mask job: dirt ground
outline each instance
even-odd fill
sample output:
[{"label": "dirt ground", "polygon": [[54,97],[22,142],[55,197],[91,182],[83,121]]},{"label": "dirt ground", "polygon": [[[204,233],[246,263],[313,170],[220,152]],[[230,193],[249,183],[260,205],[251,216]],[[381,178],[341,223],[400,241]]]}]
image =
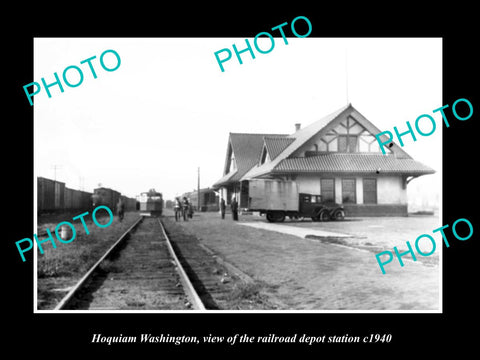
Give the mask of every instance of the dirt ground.
[{"label": "dirt ground", "polygon": [[[126,212],[124,222],[120,222],[116,215],[111,225],[105,228],[96,227],[90,216],[84,217],[89,234],[87,234],[80,220],[72,221],[72,217],[79,214],[62,214],[41,216],[38,220],[37,234],[40,240],[47,238],[45,229],[49,228],[55,239],[54,231],[57,224],[63,221],[70,221],[76,228],[76,238],[70,243],[61,243],[57,240],[55,249],[50,242],[44,243],[44,255],[37,250],[37,308],[40,310],[53,309],[55,306],[68,291],[103,254],[134,221],[139,215],[135,212]],[[107,224],[108,218],[98,218],[100,223]]]},{"label": "dirt ground", "polygon": [[276,309],[297,310],[440,310],[441,268],[438,259],[442,248],[437,241],[437,252],[431,256],[433,260],[411,261],[409,256],[404,257],[405,266],[401,267],[396,259],[386,266],[387,274],[383,275],[374,255],[383,250],[391,250],[394,245],[401,250],[408,239],[412,244],[420,234],[432,234],[432,230],[440,226],[438,216],[356,218],[341,222],[314,223],[310,221],[284,223],[290,225],[323,229],[353,235],[346,243],[339,243],[333,239],[306,239],[291,235],[241,225],[242,222],[265,221],[263,217],[244,214],[236,224],[228,213],[224,221],[218,213],[196,213],[192,220],[177,223],[202,243],[220,256],[259,282],[269,285],[263,288],[271,303],[275,304]]},{"label": "dirt ground", "polygon": [[[91,217],[84,217],[90,234],[86,234],[81,221],[71,221],[76,230],[76,239],[66,244],[57,241],[54,249],[49,241],[44,244],[44,254],[37,253],[37,268],[36,275],[37,291],[37,310],[52,310],[70,289],[139,216],[138,212],[127,212],[122,223],[116,215],[112,224],[106,228],[99,228],[92,222]],[[150,288],[160,281],[156,276],[162,274],[139,274],[133,269],[125,274],[120,270],[138,266],[142,270],[147,269],[151,261],[144,258],[139,262],[142,257],[142,249],[137,245],[133,252],[124,250],[116,261],[107,261],[97,279],[93,281],[92,287],[99,286],[94,295],[86,293],[86,301],[80,301],[73,306],[74,309],[86,309],[107,310],[117,309],[152,310],[159,309],[186,310],[185,306],[163,298],[159,287],[154,295]],[[208,254],[199,255],[205,251],[200,248],[195,254],[200,260],[194,270],[197,274],[199,267],[204,273],[197,275],[203,282],[218,309],[239,310],[275,309],[275,305],[270,304],[267,298],[260,293],[267,286],[260,282],[245,282],[236,277],[233,272],[218,263]],[[45,228],[50,229],[55,238],[54,229],[60,221],[69,221],[78,214],[51,214],[39,218],[37,233],[40,239],[46,238]],[[171,238],[176,240],[197,241],[195,237],[179,228],[172,217],[164,220],[170,223]],[[160,255],[154,252],[152,240],[143,244],[153,251],[147,254],[155,257]],[[145,236],[143,228],[136,230],[134,236]],[[129,264],[132,258],[137,259],[137,263]],[[108,219],[100,219],[99,223],[106,223]],[[138,278],[132,282],[129,277]],[[108,282],[111,286],[103,287]],[[141,240],[135,244],[142,244]],[[135,242],[130,239],[129,243]]]}]

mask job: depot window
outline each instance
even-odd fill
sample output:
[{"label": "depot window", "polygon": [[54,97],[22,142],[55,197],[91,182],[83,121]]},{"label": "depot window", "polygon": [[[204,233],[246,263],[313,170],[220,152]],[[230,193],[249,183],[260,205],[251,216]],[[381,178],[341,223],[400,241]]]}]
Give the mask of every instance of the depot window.
[{"label": "depot window", "polygon": [[335,200],[335,179],[333,178],[322,178],[321,181],[321,185],[320,183],[322,201],[327,202],[334,202]]},{"label": "depot window", "polygon": [[346,178],[342,179],[342,203],[346,204],[350,203],[351,204],[355,204],[356,202],[356,180],[353,178]]},{"label": "depot window", "polygon": [[377,204],[377,182],[375,178],[364,178],[363,181],[363,195],[364,203],[367,204]]},{"label": "depot window", "polygon": [[357,141],[358,137],[355,135],[339,135],[338,140],[338,151],[341,152],[348,152],[352,153],[357,151]]}]

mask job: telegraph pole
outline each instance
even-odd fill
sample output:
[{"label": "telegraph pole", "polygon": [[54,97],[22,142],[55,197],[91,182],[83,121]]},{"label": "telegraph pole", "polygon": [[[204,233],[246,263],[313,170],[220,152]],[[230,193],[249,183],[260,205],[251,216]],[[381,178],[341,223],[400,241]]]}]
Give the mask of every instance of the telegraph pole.
[{"label": "telegraph pole", "polygon": [[346,86],[346,94],[347,106],[349,103],[349,92],[348,75],[348,48],[346,48],[345,51],[345,68]]},{"label": "telegraph pole", "polygon": [[54,169],[54,181],[56,181],[56,179],[57,169],[61,169],[62,166],[60,165],[55,164],[52,166],[50,167]]},{"label": "telegraph pole", "polygon": [[197,172],[198,172],[197,181],[197,211],[200,211],[200,167],[198,167]]}]

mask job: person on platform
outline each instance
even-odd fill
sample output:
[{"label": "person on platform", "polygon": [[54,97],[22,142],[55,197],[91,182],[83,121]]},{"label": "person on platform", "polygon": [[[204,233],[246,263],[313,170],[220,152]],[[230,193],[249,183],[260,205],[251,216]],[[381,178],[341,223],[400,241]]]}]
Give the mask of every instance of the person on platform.
[{"label": "person on platform", "polygon": [[191,201],[191,199],[188,199],[189,206],[188,211],[188,216],[191,220],[193,218],[194,210],[193,205]]},{"label": "person on platform", "polygon": [[225,219],[225,215],[226,207],[225,201],[222,197],[220,204],[221,215],[222,219]]},{"label": "person on platform", "polygon": [[174,204],[175,220],[178,221],[182,215],[181,216],[182,210],[182,205],[180,200],[178,196],[177,198],[176,196]]},{"label": "person on platform", "polygon": [[234,221],[238,221],[238,204],[235,197],[233,197],[232,200],[231,204],[232,216]]},{"label": "person on platform", "polygon": [[183,209],[183,217],[184,221],[188,221],[188,214],[190,205],[188,199],[185,197],[183,197],[183,203],[182,201]]}]

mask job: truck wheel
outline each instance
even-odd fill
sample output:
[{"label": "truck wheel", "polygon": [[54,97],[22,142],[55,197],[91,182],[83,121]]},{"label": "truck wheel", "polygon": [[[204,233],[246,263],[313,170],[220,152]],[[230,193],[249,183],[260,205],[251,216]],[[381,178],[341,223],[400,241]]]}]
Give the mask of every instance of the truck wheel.
[{"label": "truck wheel", "polygon": [[278,222],[284,222],[286,216],[284,212],[277,212],[275,215],[277,223]]},{"label": "truck wheel", "polygon": [[317,222],[322,221],[321,215],[323,210],[323,208],[319,207],[321,208],[315,208],[315,210],[313,212],[312,221]]},{"label": "truck wheel", "polygon": [[274,213],[270,212],[268,212],[267,211],[266,216],[267,221],[271,222],[275,222],[276,220],[274,216]]},{"label": "truck wheel", "polygon": [[283,222],[285,219],[285,213],[281,211],[275,211],[271,212],[267,212],[266,217],[269,222]]},{"label": "truck wheel", "polygon": [[323,209],[325,210],[320,211],[319,217],[320,221],[326,221],[330,220],[330,216],[328,210]]},{"label": "truck wheel", "polygon": [[334,212],[334,216],[333,216],[335,220],[344,220],[345,216],[345,214],[344,210],[340,209],[338,209]]}]

